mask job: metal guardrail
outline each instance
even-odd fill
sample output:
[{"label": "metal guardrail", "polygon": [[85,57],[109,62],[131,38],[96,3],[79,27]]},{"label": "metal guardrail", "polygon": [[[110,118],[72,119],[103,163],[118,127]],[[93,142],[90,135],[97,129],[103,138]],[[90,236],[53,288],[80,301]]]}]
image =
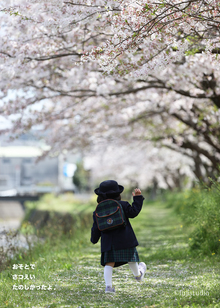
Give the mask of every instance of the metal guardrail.
[{"label": "metal guardrail", "polygon": [[20,186],[20,187],[8,189],[6,190],[0,190],[0,197],[6,197],[19,196],[32,195],[32,196],[40,194],[51,193],[58,193],[60,192],[60,188],[59,187],[43,186],[23,186],[25,187]]}]

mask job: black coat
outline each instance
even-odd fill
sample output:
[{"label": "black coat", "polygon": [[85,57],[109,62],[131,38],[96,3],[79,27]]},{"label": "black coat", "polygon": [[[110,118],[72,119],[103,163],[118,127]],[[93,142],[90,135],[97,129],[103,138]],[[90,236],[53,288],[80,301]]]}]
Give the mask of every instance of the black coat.
[{"label": "black coat", "polygon": [[126,218],[126,227],[115,229],[108,232],[102,232],[98,229],[95,216],[95,212],[93,212],[93,226],[91,230],[91,242],[95,245],[98,241],[101,236],[101,252],[105,252],[111,250],[113,244],[115,249],[122,249],[134,247],[138,246],[138,242],[136,238],[135,234],[129,221],[129,218],[133,218],[137,216],[141,211],[144,198],[142,195],[132,197],[134,200],[132,206],[126,201],[119,201],[123,208]]}]

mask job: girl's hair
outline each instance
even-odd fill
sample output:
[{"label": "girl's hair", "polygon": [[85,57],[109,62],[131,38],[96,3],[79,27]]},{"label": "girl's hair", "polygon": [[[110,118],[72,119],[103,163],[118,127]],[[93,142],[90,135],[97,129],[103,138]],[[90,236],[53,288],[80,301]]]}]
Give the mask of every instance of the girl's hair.
[{"label": "girl's hair", "polygon": [[98,195],[97,199],[97,203],[101,203],[100,202],[105,200],[108,199],[113,199],[119,201],[121,200],[121,195],[120,194],[118,195],[106,195],[106,197],[105,197],[102,195]]}]

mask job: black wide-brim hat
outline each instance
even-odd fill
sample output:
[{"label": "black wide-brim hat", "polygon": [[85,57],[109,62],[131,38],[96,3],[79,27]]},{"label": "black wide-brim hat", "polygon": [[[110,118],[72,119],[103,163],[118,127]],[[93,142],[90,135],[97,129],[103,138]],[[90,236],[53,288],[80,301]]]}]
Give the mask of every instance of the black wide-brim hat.
[{"label": "black wide-brim hat", "polygon": [[116,181],[112,180],[108,180],[100,183],[99,187],[94,190],[94,192],[98,195],[107,195],[105,194],[111,195],[121,194],[124,189],[124,187],[118,184]]}]

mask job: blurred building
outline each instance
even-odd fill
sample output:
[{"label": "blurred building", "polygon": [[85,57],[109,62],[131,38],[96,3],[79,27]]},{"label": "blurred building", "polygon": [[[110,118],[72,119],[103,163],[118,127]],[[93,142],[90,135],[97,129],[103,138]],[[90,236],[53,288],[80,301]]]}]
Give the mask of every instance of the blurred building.
[{"label": "blurred building", "polygon": [[47,148],[42,142],[40,142],[30,134],[26,134],[11,143],[6,142],[3,136],[0,137],[0,196],[33,195],[50,192],[58,193],[65,191],[75,191],[75,187],[72,180],[73,175],[76,169],[75,161],[77,160],[77,157],[72,155],[60,155],[56,157],[47,156],[47,157],[38,161],[37,160]]}]

